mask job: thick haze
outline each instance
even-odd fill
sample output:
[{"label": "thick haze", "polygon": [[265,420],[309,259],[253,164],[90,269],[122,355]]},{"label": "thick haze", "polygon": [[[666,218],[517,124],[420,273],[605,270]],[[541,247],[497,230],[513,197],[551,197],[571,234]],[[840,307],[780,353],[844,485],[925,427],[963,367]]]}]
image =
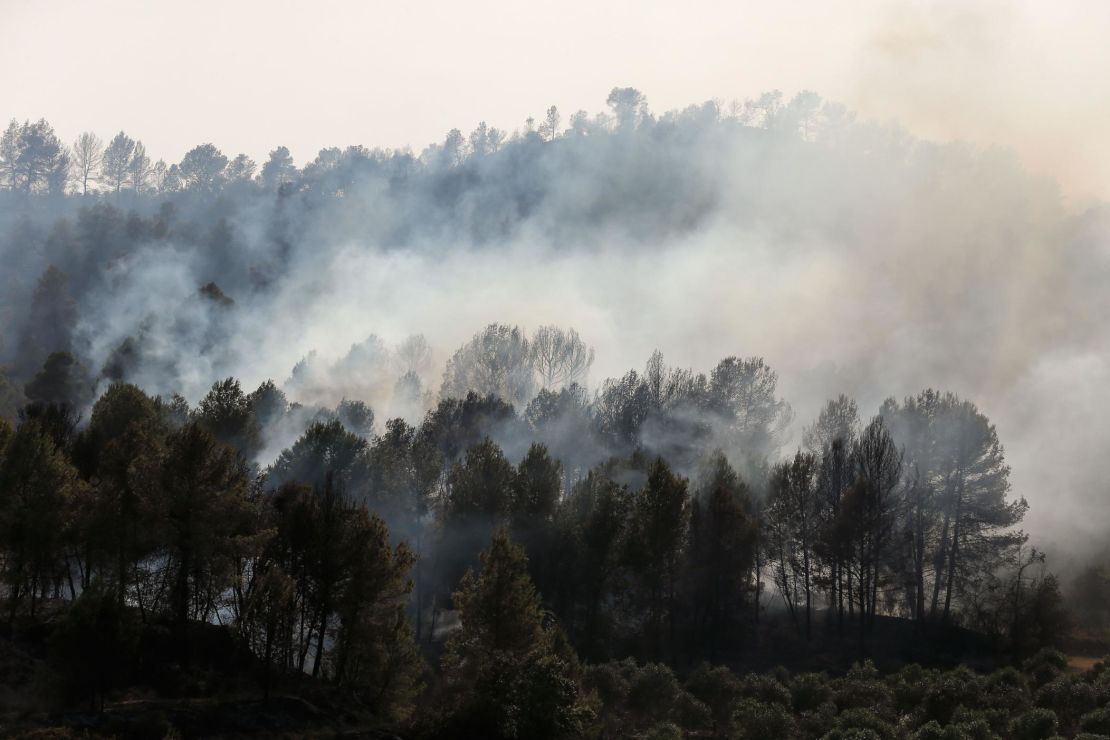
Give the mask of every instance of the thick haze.
[{"label": "thick haze", "polygon": [[481,120],[510,130],[554,103],[565,112],[594,108],[614,83],[631,84],[647,92],[658,111],[716,97],[728,101],[772,89],[811,89],[847,105],[865,118],[897,119],[917,135],[1015,147],[1031,169],[1058,177],[1069,196],[1110,195],[1110,143],[1103,133],[1110,111],[1110,45],[1106,44],[1110,5],[1092,0],[943,2],[718,2],[714,0],[524,3],[477,1],[467,3],[249,0],[192,2],[0,0],[0,119],[46,116],[68,142],[84,129],[105,133],[123,128],[143,139],[152,155],[174,161],[200,140],[213,140],[226,150],[243,151],[259,159],[271,148],[283,143],[301,164],[323,147],[358,143],[419,148],[455,125],[466,129]]},{"label": "thick haze", "polygon": [[[194,402],[215,378],[234,373],[250,388],[269,376],[281,384],[306,352],[333,363],[373,332],[390,344],[422,331],[437,352],[430,388],[450,352],[488,322],[573,325],[599,352],[590,381],[621,374],[659,347],[670,363],[705,371],[725,355],[760,355],[781,374],[780,391],[807,424],[826,398],[849,392],[870,415],[882,399],[936,386],[972,398],[996,424],[1013,468],[1014,493],[1030,499],[1029,527],[1035,534],[1098,539],[1110,514],[1110,495],[1101,464],[1110,445],[1110,352],[1107,217],[1097,199],[1110,197],[1110,91],[1109,6],[1101,3],[979,2],[973,12],[952,3],[792,3],[787,10],[711,2],[498,4],[200,2],[185,4],[0,1],[0,120],[47,117],[67,142],[86,129],[108,137],[122,128],[170,163],[201,141],[263,161],[270,148],[287,144],[301,167],[323,146],[423,147],[454,126],[469,131],[481,119],[511,131],[555,102],[567,121],[574,110],[600,111],[613,85],[633,84],[646,94],[655,114],[711,99],[742,99],[766,89],[811,90],[846,104],[862,120],[897,120],[904,128],[853,125],[817,143],[781,140],[689,112],[673,132],[663,126],[566,142],[516,142],[495,156],[468,161],[463,185],[435,169],[394,192],[379,172],[361,179],[334,204],[275,203],[272,194],[244,197],[226,214],[235,249],[216,257],[185,243],[158,241],[127,254],[81,296],[77,332],[83,360],[98,370],[123,340],[141,331],[176,373],[169,381],[157,363],[140,368],[132,379],[155,391],[182,390]],[[6,306],[24,306],[49,259],[14,237],[4,243]],[[196,301],[196,288],[214,279],[236,303],[226,314]],[[279,257],[272,226],[280,221],[295,236]],[[497,222],[499,204],[536,198]]]}]

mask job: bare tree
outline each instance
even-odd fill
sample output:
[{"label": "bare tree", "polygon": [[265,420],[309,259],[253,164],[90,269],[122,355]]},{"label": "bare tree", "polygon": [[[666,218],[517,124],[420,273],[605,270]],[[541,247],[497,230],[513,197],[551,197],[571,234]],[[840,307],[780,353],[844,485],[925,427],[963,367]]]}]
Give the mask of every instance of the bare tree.
[{"label": "bare tree", "polygon": [[97,180],[103,156],[103,143],[97,135],[91,132],[84,132],[75,141],[73,147],[73,164],[75,179],[81,186],[82,195],[87,195],[89,183]]},{"label": "bare tree", "polygon": [[585,378],[594,360],[595,354],[593,348],[587,347],[576,331],[572,329],[565,330],[555,326],[541,326],[533,335],[531,347],[533,354],[533,364],[539,377],[542,388],[564,387],[573,383],[584,384]]},{"label": "bare tree", "polygon": [[491,323],[456,352],[447,364],[441,395],[445,398],[463,398],[470,390],[482,395],[493,395],[522,408],[531,399],[534,387],[534,376],[531,351],[528,340],[519,327]]},{"label": "bare tree", "polygon": [[[819,536],[820,518],[820,498],[817,484],[817,459],[813,454],[798,451],[792,462],[783,462],[775,466],[772,472],[767,511],[768,541],[773,558],[772,574],[796,628],[808,640],[812,633],[813,592],[817,579],[817,559],[814,551]],[[800,610],[804,618],[804,624],[799,615]]]}]

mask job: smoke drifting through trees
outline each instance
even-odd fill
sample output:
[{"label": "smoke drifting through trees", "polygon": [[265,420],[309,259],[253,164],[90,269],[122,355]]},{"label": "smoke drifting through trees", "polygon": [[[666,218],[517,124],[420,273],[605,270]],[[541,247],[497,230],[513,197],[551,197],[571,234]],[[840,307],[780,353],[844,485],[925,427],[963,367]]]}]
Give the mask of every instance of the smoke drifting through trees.
[{"label": "smoke drifting through trees", "polygon": [[[708,370],[723,354],[762,355],[780,376],[780,392],[804,423],[826,399],[845,392],[868,410],[926,387],[955,388],[991,414],[1008,446],[1015,488],[1030,498],[1039,528],[1105,520],[1104,486],[1089,460],[1110,441],[1105,422],[1092,412],[1106,399],[1105,281],[1110,270],[1104,210],[1069,213],[1050,184],[1029,177],[1005,153],[917,141],[898,128],[857,123],[841,108],[804,93],[788,101],[775,92],[735,106],[703,105],[655,116],[637,90],[616,89],[604,114],[536,115],[543,122],[510,136],[482,123],[470,135],[457,130],[420,154],[329,148],[298,171],[280,146],[258,169],[205,143],[175,164],[132,167],[101,164],[96,196],[47,198],[61,148],[44,123],[13,123],[4,139],[0,253],[6,267],[0,297],[9,396],[33,379],[52,350],[70,350],[89,374],[131,380],[153,392],[199,400],[214,379],[235,375],[251,388],[271,377],[296,401],[333,407],[344,397],[365,399],[383,419],[398,412],[415,422],[443,382],[439,371],[478,328],[500,320],[530,336],[541,325],[575,326],[598,354],[588,376],[589,396],[660,348],[673,360]],[[407,376],[370,359],[376,334],[386,348],[422,332],[436,358]],[[802,441],[797,424],[779,431],[795,445]],[[1063,491],[1050,506],[1035,505],[1047,490]],[[300,428],[263,452],[272,459]]]}]

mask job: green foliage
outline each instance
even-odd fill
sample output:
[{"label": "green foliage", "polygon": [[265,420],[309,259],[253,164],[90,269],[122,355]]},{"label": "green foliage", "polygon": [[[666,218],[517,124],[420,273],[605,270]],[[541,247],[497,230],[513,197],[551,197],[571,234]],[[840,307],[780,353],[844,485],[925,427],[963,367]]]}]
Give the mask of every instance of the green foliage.
[{"label": "green foliage", "polygon": [[1064,674],[1057,677],[1040,687],[1034,694],[1034,700],[1037,706],[1053,710],[1059,718],[1062,730],[1071,731],[1082,715],[1096,708],[1099,703],[1096,688],[1078,676]]},{"label": "green foliage", "polygon": [[463,520],[473,517],[490,522],[497,522],[508,515],[512,506],[514,484],[516,480],[515,471],[498,446],[487,438],[479,444],[467,450],[465,462],[454,466],[448,478],[448,490],[447,511],[449,516],[456,520]]},{"label": "green foliage", "polygon": [[655,657],[661,657],[664,651],[664,621],[673,626],[682,551],[686,537],[689,500],[686,481],[673,473],[663,459],[657,459],[650,467],[645,487],[632,497],[626,544],[625,562],[635,577],[636,587],[632,594],[642,606],[645,614],[645,631]]},{"label": "green foliage", "polygon": [[764,703],[775,704],[790,707],[792,703],[792,692],[789,688],[773,676],[764,674],[747,674],[740,681],[740,692],[741,696],[758,700]]},{"label": "green foliage", "polygon": [[251,501],[246,497],[247,481],[236,453],[230,448],[221,444],[198,423],[190,423],[170,435],[159,481],[165,500],[165,519],[168,533],[162,543],[171,568],[171,613],[180,623],[190,618],[207,619],[217,607],[213,596],[222,592],[233,582],[236,562],[245,554],[250,542],[247,538],[254,520]]},{"label": "green foliage", "polygon": [[873,710],[869,708],[856,707],[840,712],[835,721],[835,728],[846,733],[852,732],[867,731],[884,740],[893,740],[896,735],[894,726],[886,721]]},{"label": "green foliage", "polygon": [[1057,734],[1059,722],[1057,716],[1051,709],[1037,708],[1028,711],[1014,718],[1010,724],[1010,736],[1016,740],[1045,740]]},{"label": "green foliage", "polygon": [[854,708],[881,708],[893,706],[893,691],[882,681],[879,673],[871,661],[854,664],[844,678],[832,681],[835,705],[842,711]]},{"label": "green foliage", "polygon": [[388,529],[379,517],[369,514],[364,507],[356,507],[344,520],[340,536],[341,550],[338,562],[327,566],[340,572],[335,604],[338,620],[338,628],[333,649],[334,678],[337,683],[356,689],[366,702],[377,711],[396,720],[406,720],[422,684],[422,661],[414,641],[412,627],[405,615],[405,608],[412,585],[407,576],[417,558],[403,542],[391,548]]},{"label": "green foliage", "polygon": [[552,631],[544,629],[539,601],[528,575],[526,554],[501,529],[496,532],[487,550],[482,553],[480,572],[467,572],[454,599],[462,627],[450,638],[442,662],[448,704],[443,730],[455,735],[462,733],[508,738],[527,737],[558,738],[576,734],[587,714],[579,699],[578,686],[572,677],[573,667],[556,654]]},{"label": "green foliage", "polygon": [[220,442],[232,447],[247,459],[251,459],[257,452],[261,443],[259,426],[252,409],[251,397],[242,391],[239,381],[233,377],[213,384],[209,392],[200,402],[196,411],[196,421]]},{"label": "green foliage", "polygon": [[732,722],[737,731],[736,737],[753,740],[792,737],[797,723],[785,705],[778,703],[768,703],[752,698],[742,698],[736,704]]},{"label": "green foliage", "polygon": [[67,518],[73,499],[82,488],[77,472],[47,430],[36,419],[23,423],[7,441],[0,464],[0,548],[3,552],[3,576],[10,589],[8,601],[10,619],[14,617],[20,604],[29,598],[31,617],[35,615],[36,605],[47,586],[63,569],[68,530]]},{"label": "green foliage", "polygon": [[803,712],[815,710],[830,700],[832,693],[827,677],[821,674],[805,673],[794,677],[789,686],[792,705],[795,712]]},{"label": "green foliage", "polygon": [[1085,733],[1094,733],[1104,735],[1110,735],[1110,704],[1108,704],[1100,709],[1096,709],[1085,714],[1079,719],[1079,726]]},{"label": "green foliage", "polygon": [[967,667],[962,666],[954,670],[945,672],[935,677],[924,694],[921,706],[921,710],[926,720],[934,720],[945,726],[950,722],[954,713],[963,703],[974,700],[980,693],[979,679]]},{"label": "green foliage", "polygon": [[273,486],[295,481],[321,487],[329,475],[340,485],[349,485],[354,477],[360,472],[368,446],[364,439],[346,430],[338,420],[327,422],[313,422],[289,449],[283,451],[271,467],[269,474]]},{"label": "green foliage", "polygon": [[664,722],[656,725],[649,730],[644,735],[644,740],[683,740],[685,734],[680,726],[670,722]]},{"label": "green foliage", "polygon": [[1050,648],[1042,648],[1022,664],[1023,671],[1033,679],[1034,685],[1038,687],[1049,682],[1066,670],[1067,666],[1067,657],[1058,650]]},{"label": "green foliage", "polygon": [[687,679],[685,687],[688,692],[708,708],[716,736],[724,736],[730,727],[735,705],[741,696],[741,683],[734,672],[723,666],[711,667],[703,662]]}]

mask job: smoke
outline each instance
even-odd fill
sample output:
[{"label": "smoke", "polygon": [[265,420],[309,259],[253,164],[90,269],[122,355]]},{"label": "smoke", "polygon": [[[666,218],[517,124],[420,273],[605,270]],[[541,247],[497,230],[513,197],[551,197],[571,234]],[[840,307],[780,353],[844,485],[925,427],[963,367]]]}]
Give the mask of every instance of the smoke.
[{"label": "smoke", "polygon": [[1057,178],[1068,195],[1085,201],[1090,195],[1109,197],[1110,147],[1099,133],[1099,122],[1110,116],[1110,102],[1105,81],[1093,79],[1088,70],[1106,67],[1107,53],[1103,30],[1110,18],[1106,5],[1067,1],[1049,4],[1004,0],[989,0],[972,4],[943,0],[926,4],[903,0],[885,4],[874,13],[856,48],[857,59],[844,78],[852,81],[842,97],[865,115],[904,121],[920,135],[938,139],[958,138],[1014,148],[1033,171]]},{"label": "smoke", "polygon": [[[711,103],[654,117],[641,111],[619,129],[607,118],[579,119],[580,130],[548,143],[529,133],[484,157],[434,146],[418,158],[405,153],[361,152],[278,194],[249,187],[214,198],[188,193],[167,194],[176,210],[164,232],[94,239],[72,204],[57,208],[72,221],[84,250],[53,251],[47,226],[27,227],[43,251],[27,256],[27,230],[7,229],[0,256],[18,267],[22,288],[4,288],[3,310],[25,325],[30,288],[49,261],[61,261],[78,302],[75,349],[89,368],[100,370],[132,342],[126,377],[153,392],[199,399],[214,380],[234,374],[250,389],[270,377],[297,402],[332,405],[345,397],[368,401],[381,424],[391,414],[418,420],[421,409],[396,402],[394,349],[414,333],[426,336],[433,359],[417,370],[424,391],[437,392],[447,358],[488,323],[573,326],[598,351],[589,385],[639,367],[658,348],[670,363],[708,372],[725,355],[762,356],[780,375],[779,393],[795,407],[794,446],[825,400],[844,392],[858,400],[866,417],[888,396],[902,397],[928,387],[955,391],[974,401],[995,422],[1013,468],[1013,492],[1032,503],[1027,527],[1039,541],[1102,537],[1110,503],[1100,458],[1110,446],[1110,327],[1108,212],[1100,205],[1083,210],[1064,201],[1053,182],[1031,175],[1009,151],[918,140],[896,126],[856,123],[838,105],[807,107],[801,97],[734,118]],[[927,53],[929,38],[885,42],[910,55]],[[297,431],[289,428],[267,443],[268,456]],[[157,198],[131,204],[155,220]],[[229,301],[199,292],[212,281]]]}]

